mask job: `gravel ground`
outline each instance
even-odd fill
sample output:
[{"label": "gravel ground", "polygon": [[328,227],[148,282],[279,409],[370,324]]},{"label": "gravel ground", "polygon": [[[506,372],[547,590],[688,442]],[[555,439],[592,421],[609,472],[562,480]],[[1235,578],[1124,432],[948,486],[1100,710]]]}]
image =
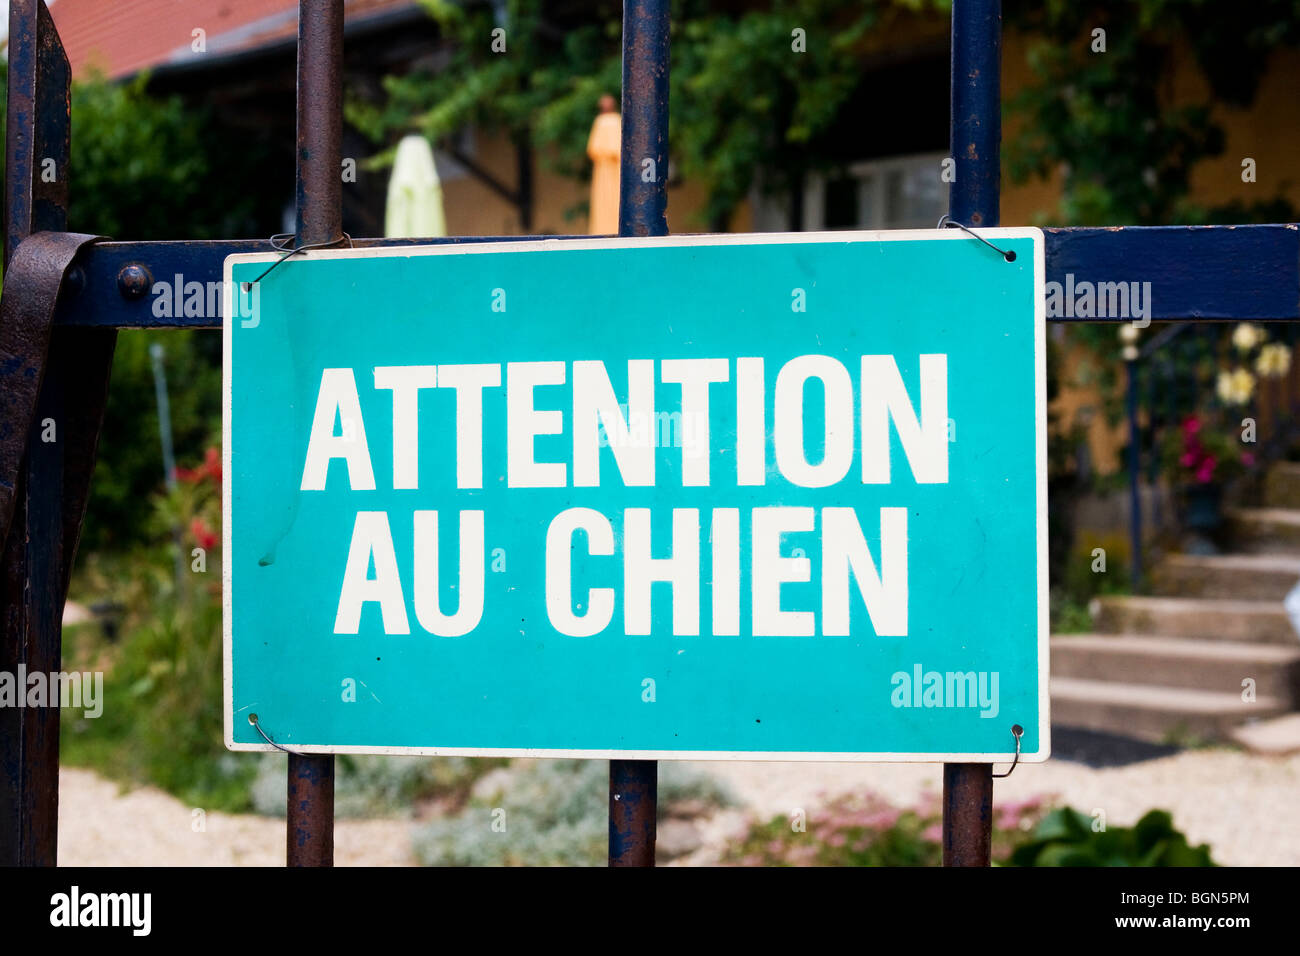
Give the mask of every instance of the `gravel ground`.
[{"label": "gravel ground", "polygon": [[[1300,816],[1293,811],[1300,788],[1300,755],[1284,758],[1251,756],[1236,750],[1190,750],[1155,759],[1102,768],[1056,759],[1045,764],[1021,765],[1010,778],[995,783],[995,800],[1017,800],[1037,795],[1053,795],[1088,813],[1103,808],[1109,824],[1127,825],[1153,806],[1172,810],[1175,823],[1194,843],[1208,842],[1217,861],[1229,865],[1300,866]],[[126,791],[88,771],[65,767],[61,772],[59,863],[67,865],[284,865],[284,820],[248,815],[207,814],[204,832],[194,832],[192,808],[153,788]],[[764,817],[817,806],[827,794],[871,788],[897,803],[910,803],[927,790],[940,791],[942,770],[938,765],[879,764],[745,763],[703,763],[697,766],[725,782],[744,805]],[[336,861],[341,865],[412,865],[409,822],[404,820],[340,821],[336,826]],[[714,861],[745,817],[744,810],[722,812],[700,825],[706,843],[682,863],[707,864]]]},{"label": "gravel ground", "polygon": [[[158,789],[146,787],[123,793],[119,786],[87,770],[65,767],[60,770],[59,844],[58,861],[61,865],[88,866],[134,865],[149,866],[283,866],[286,860],[284,820],[254,815],[205,814],[203,832],[195,831],[193,809]],[[335,852],[338,865],[412,865],[408,822],[401,820],[340,821],[335,826]]]},{"label": "gravel ground", "polygon": [[[1293,810],[1300,789],[1300,755],[1282,758],[1254,756],[1228,749],[1186,750],[1167,757],[1101,769],[1065,760],[1020,765],[1010,778],[995,781],[995,801],[1024,799],[1038,795],[1052,795],[1089,814],[1099,808],[1105,811],[1108,825],[1130,825],[1151,808],[1166,808],[1192,843],[1208,843],[1217,862],[1228,865],[1300,866],[1300,818]],[[930,764],[882,764],[716,763],[703,766],[730,786],[741,801],[765,817],[819,805],[825,794],[870,788],[897,803],[910,803],[926,791],[941,792],[942,767]],[[705,846],[685,862],[706,863],[715,858],[744,816],[734,812],[718,816],[705,827]]]}]

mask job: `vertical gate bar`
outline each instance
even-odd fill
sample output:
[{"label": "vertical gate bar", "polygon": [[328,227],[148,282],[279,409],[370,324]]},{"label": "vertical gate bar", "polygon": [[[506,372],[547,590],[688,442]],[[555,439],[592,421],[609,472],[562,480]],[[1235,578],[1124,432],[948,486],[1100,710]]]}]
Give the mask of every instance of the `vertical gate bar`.
[{"label": "vertical gate bar", "polygon": [[1129,483],[1131,568],[1131,582],[1133,593],[1139,593],[1142,579],[1143,516],[1142,512],[1140,486],[1141,474],[1142,432],[1139,421],[1139,400],[1138,361],[1125,362],[1127,376],[1126,399],[1126,414],[1129,432],[1128,466],[1130,471]]},{"label": "vertical gate bar", "polygon": [[[622,117],[620,159],[619,236],[643,237],[666,235],[669,95],[669,0],[624,0],[622,47]],[[609,839],[608,862],[611,867],[654,866],[657,819],[657,762],[648,760],[611,760],[609,768]]]},{"label": "vertical gate bar", "polygon": [[[970,227],[993,227],[999,225],[1001,116],[1000,109],[1001,0],[953,0],[951,42],[951,150],[955,165],[955,179],[950,187],[950,217]],[[945,866],[989,866],[990,860],[992,813],[992,764],[945,764],[943,791],[943,862]]]},{"label": "vertical gate bar", "polygon": [[[296,187],[297,245],[335,241],[342,235],[342,93],[344,0],[299,0],[299,18],[297,76],[297,166]],[[287,866],[333,866],[334,848],[334,759],[333,755],[288,756]]]},{"label": "vertical gate bar", "polygon": [[944,867],[989,867],[991,857],[992,805],[992,768],[990,764],[944,763],[942,806],[943,819],[942,836],[942,858]]},{"label": "vertical gate bar", "polygon": [[623,22],[619,235],[641,237],[667,235],[666,211],[667,203],[669,90],[669,0],[625,0]]},{"label": "vertical gate bar", "polygon": [[[47,352],[45,373],[16,488],[16,502],[0,568],[0,671],[51,672],[61,670],[61,616],[65,592],[63,538],[63,444],[57,431],[64,426],[62,376],[57,368],[51,370]],[[11,0],[9,11],[9,57],[6,154],[4,256],[7,264],[19,243],[34,232],[66,230],[70,144],[70,68],[43,0]],[[57,860],[59,707],[0,707],[0,865],[53,866]],[[41,441],[42,420],[54,420],[56,441]],[[55,176],[41,175],[52,161]]]}]

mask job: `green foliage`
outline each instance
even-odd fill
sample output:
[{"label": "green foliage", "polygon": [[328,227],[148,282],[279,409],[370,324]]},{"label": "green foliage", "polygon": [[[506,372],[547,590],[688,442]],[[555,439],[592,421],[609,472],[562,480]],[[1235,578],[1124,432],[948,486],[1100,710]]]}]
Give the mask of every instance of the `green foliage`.
[{"label": "green foliage", "polygon": [[256,226],[258,202],[266,194],[255,184],[266,177],[257,140],[245,132],[238,144],[212,121],[209,112],[192,108],[176,96],[157,98],[147,92],[148,75],[142,74],[127,82],[115,84],[98,79],[75,83],[72,98],[72,149],[69,228],[125,239],[204,239],[239,235]]},{"label": "green foliage", "polygon": [[[115,85],[97,79],[75,84],[72,99],[72,155],[69,225],[74,230],[140,240],[225,238],[234,235],[273,233],[290,174],[281,179],[266,174],[269,146],[251,131],[228,131],[205,109],[196,109],[177,96],[155,97],[148,93],[146,75]],[[219,332],[169,331],[164,333],[124,332],[118,338],[99,456],[82,544],[84,549],[121,548],[138,539],[141,525],[148,519],[151,497],[164,481],[155,392],[148,346],[158,341],[164,345],[176,458],[195,458],[220,433],[221,341]],[[155,280],[172,282],[173,276],[156,276]]]},{"label": "green foliage", "polygon": [[[608,763],[595,760],[540,760],[484,781],[460,812],[431,822],[415,834],[415,856],[426,865],[478,866],[527,865],[597,866],[605,863],[607,856]],[[674,805],[725,806],[731,801],[726,792],[707,777],[667,762],[660,767],[659,804],[661,813],[672,813]]]},{"label": "green foliage", "polygon": [[[69,176],[69,229],[132,240],[227,238],[236,235],[267,235],[276,231],[284,195],[291,185],[291,169],[280,178],[267,175],[269,143],[247,128],[233,133],[211,115],[176,96],[158,97],[147,92],[148,77],[143,75],[121,84],[94,78],[74,83],[71,101],[71,158]],[[164,343],[177,458],[197,457],[220,429],[220,333],[169,331],[165,333],[125,332],[119,335],[91,499],[81,545],[83,551],[123,547],[139,538],[142,526],[149,520],[151,496],[160,489],[164,480],[153,378],[147,347],[156,340]],[[0,62],[0,92],[7,86],[7,66]]]},{"label": "green foliage", "polygon": [[[1080,3],[1073,0],[1013,0],[1006,5],[1007,21],[1031,37],[1027,57],[1034,81],[1009,104],[1024,120],[1007,149],[1010,178],[1019,182],[1061,171],[1064,197],[1051,218],[1056,225],[1161,224],[1291,220],[1295,215],[1289,204],[1277,198],[1210,209],[1188,201],[1191,171],[1198,161],[1223,154],[1225,135],[1211,114],[1214,103],[1249,106],[1274,48],[1300,43],[1300,23],[1293,0],[1265,0],[1247,5],[1217,0],[1189,3],[1182,0],[1094,0]],[[1210,90],[1204,100],[1188,103],[1171,103],[1170,75],[1184,49],[1190,51]],[[1105,53],[1093,53],[1092,29],[1105,29]]]},{"label": "green foliage", "polygon": [[[178,96],[157,97],[149,94],[147,73],[123,83],[111,83],[97,76],[75,82],[71,91],[71,167],[58,173],[69,177],[69,229],[123,239],[142,240],[223,238],[238,234],[261,234],[277,220],[283,192],[292,182],[288,171],[280,183],[265,174],[268,142],[247,129],[235,134],[216,121],[208,110],[193,107]],[[7,63],[0,63],[0,92],[7,88]],[[6,118],[0,116],[0,133]]]},{"label": "green foliage", "polygon": [[[1010,176],[1017,182],[1063,170],[1064,199],[1051,218],[1059,224],[1285,221],[1295,217],[1289,202],[1277,197],[1207,209],[1188,200],[1191,173],[1198,161],[1222,154],[1225,136],[1212,114],[1212,104],[1249,105],[1273,50],[1300,42],[1300,23],[1292,0],[1265,0],[1245,6],[1223,0],[1160,0],[1087,2],[1008,0],[1006,22],[1031,37],[1028,54],[1033,82],[1008,104],[1024,121],[1006,148]],[[703,187],[706,197],[700,220],[721,229],[762,173],[763,186],[772,192],[792,189],[803,174],[830,162],[821,135],[832,129],[862,78],[860,58],[873,29],[897,9],[942,16],[951,5],[945,0],[780,0],[741,12],[717,0],[676,0],[673,7],[670,139],[676,174]],[[450,42],[436,72],[422,71],[386,78],[383,102],[354,99],[348,105],[348,120],[382,144],[413,128],[439,140],[469,124],[544,148],[556,169],[574,177],[586,174],[585,144],[599,96],[619,89],[620,6],[604,1],[573,16],[539,0],[507,0],[501,19],[490,4],[422,0]],[[1182,51],[1189,51],[1211,91],[1202,101],[1171,103],[1169,75]],[[508,56],[492,51],[488,38],[498,25],[507,29]],[[806,30],[807,53],[791,56],[791,30]],[[1091,29],[1107,29],[1105,54],[1091,52]]]},{"label": "green foliage", "polygon": [[1030,840],[1016,848],[1009,859],[1012,866],[1072,867],[1091,866],[1193,867],[1215,867],[1208,845],[1190,846],[1184,834],[1174,828],[1171,815],[1165,810],[1151,810],[1132,827],[1109,827],[1099,832],[1094,830],[1092,818],[1069,807],[1053,810],[1041,821]]},{"label": "green foliage", "polygon": [[[453,806],[462,806],[472,784],[484,774],[506,763],[501,759],[450,757],[434,758],[341,754],[335,758],[335,813],[338,818],[373,818],[383,816],[410,815],[423,800]],[[287,780],[285,761],[280,754],[266,754],[260,764],[251,791],[253,810],[271,816],[286,816]]]},{"label": "green foliage", "polygon": [[164,368],[167,381],[174,446],[179,461],[197,458],[205,447],[219,443],[221,415],[221,337],[219,331],[169,330],[163,331],[122,331],[118,336],[109,396],[81,547],[84,551],[128,548],[140,540],[150,517],[152,497],[164,482],[157,403],[149,348],[156,343],[164,347]]},{"label": "green foliage", "polygon": [[[249,791],[257,763],[226,752],[222,737],[222,610],[220,581],[219,482],[206,471],[193,481],[182,483],[173,495],[153,498],[154,511],[142,529],[142,542],[128,555],[92,554],[74,583],[73,598],[89,606],[106,600],[121,605],[121,639],[112,643],[88,628],[80,628],[64,642],[68,668],[105,670],[103,714],[97,719],[85,719],[78,710],[63,711],[61,758],[71,765],[88,765],[121,782],[152,783],[199,807],[233,811],[249,809]],[[205,571],[193,571],[189,551],[201,542],[208,547]],[[181,529],[184,564],[178,581],[172,530]]]},{"label": "green foliage", "polygon": [[[942,815],[938,798],[930,793],[913,806],[900,809],[874,793],[838,795],[807,816],[806,822],[779,815],[765,821],[753,820],[744,836],[730,849],[725,861],[745,866],[939,866],[942,861]],[[1041,818],[1043,803],[1038,797],[1021,802],[995,804],[992,840],[992,858],[998,862],[1006,859],[1015,843]]]},{"label": "green foliage", "polygon": [[[703,186],[707,199],[699,217],[705,224],[722,225],[750,191],[761,166],[766,189],[787,189],[803,171],[825,164],[827,143],[819,142],[859,84],[858,55],[871,30],[890,8],[946,12],[950,0],[783,0],[736,15],[733,5],[713,0],[675,0],[672,11],[670,116],[674,174]],[[350,100],[347,119],[377,142],[389,143],[398,135],[415,129],[437,141],[468,125],[532,142],[559,172],[578,177],[587,175],[585,147],[600,95],[620,90],[620,5],[604,2],[585,8],[571,22],[544,0],[506,0],[504,19],[498,23],[492,5],[421,0],[452,44],[437,72],[421,71],[385,78],[383,101]],[[507,30],[508,56],[493,52],[487,38],[502,23]],[[792,54],[793,29],[806,30],[806,53]]]}]

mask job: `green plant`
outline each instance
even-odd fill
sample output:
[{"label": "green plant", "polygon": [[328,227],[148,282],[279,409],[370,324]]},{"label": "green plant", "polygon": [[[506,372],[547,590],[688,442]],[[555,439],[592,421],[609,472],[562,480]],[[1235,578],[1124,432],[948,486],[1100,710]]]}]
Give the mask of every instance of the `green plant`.
[{"label": "green plant", "polygon": [[[1015,182],[1058,174],[1061,178],[1061,201],[1050,217],[1055,225],[1157,224],[1291,220],[1295,215],[1279,196],[1258,200],[1247,192],[1216,209],[1191,201],[1191,173],[1200,161],[1223,154],[1226,140],[1215,113],[1216,105],[1250,106],[1273,51],[1300,42],[1300,26],[1292,0],[1262,0],[1245,6],[1220,0],[1139,0],[1008,0],[1005,19],[1029,37],[1026,55],[1033,79],[1009,103],[1019,121],[1007,147],[1009,175]],[[1172,97],[1171,74],[1189,58],[1206,90],[1198,99]],[[1095,30],[1104,32],[1102,51]]]},{"label": "green plant", "polygon": [[[113,643],[86,631],[77,634],[70,656],[105,671],[103,715],[97,719],[85,719],[75,710],[64,711],[61,753],[66,763],[88,765],[122,782],[155,784],[200,807],[235,811],[248,809],[256,762],[225,751],[222,737],[222,612],[220,578],[220,469],[211,460],[185,476],[173,493],[153,498],[153,513],[141,529],[143,541],[127,554],[94,554],[74,582],[74,597],[89,606],[105,601],[121,606],[121,639]],[[178,578],[173,529],[180,529],[181,572]],[[191,556],[195,547],[205,549],[201,556]]]},{"label": "green plant", "polygon": [[[109,82],[95,75],[77,80],[72,86],[68,225],[74,231],[132,240],[205,239],[276,233],[284,194],[293,181],[266,174],[272,149],[269,133],[246,125],[234,133],[209,110],[176,96],[151,95],[148,76],[141,73],[127,82]],[[142,528],[150,516],[152,496],[162,487],[164,479],[149,345],[164,340],[176,458],[196,457],[221,425],[221,333],[172,330],[160,336],[153,332],[123,332],[118,336],[96,469],[81,546],[83,552],[108,548],[126,550],[142,539]],[[7,87],[7,65],[0,60],[0,92]],[[156,275],[155,281],[173,283],[175,275]],[[0,134],[6,119],[0,111]]]},{"label": "green plant", "polygon": [[[790,191],[805,172],[832,163],[838,144],[826,136],[862,80],[860,60],[866,38],[887,13],[901,9],[946,13],[950,0],[786,0],[741,12],[722,0],[673,0],[670,84],[673,173],[701,186],[705,197],[699,221],[720,230],[759,180],[771,191]],[[467,126],[504,135],[520,147],[538,148],[543,159],[564,175],[581,178],[588,168],[585,146],[600,95],[618,93],[621,78],[620,5],[602,1],[575,14],[537,0],[508,0],[502,5],[421,0],[450,43],[437,71],[418,70],[385,78],[382,98],[352,98],[347,105],[347,120],[379,144],[390,145],[399,134],[415,130],[439,141]],[[504,24],[508,56],[483,40]]]},{"label": "green plant", "polygon": [[1072,866],[1208,867],[1216,865],[1211,858],[1208,845],[1190,846],[1184,834],[1174,828],[1171,815],[1164,810],[1151,810],[1132,827],[1109,827],[1096,830],[1093,818],[1071,808],[1065,807],[1052,811],[1039,823],[1030,840],[1017,847],[1011,855],[1010,864],[1014,866]]},{"label": "green plant", "polygon": [[1089,633],[1093,630],[1092,616],[1087,604],[1058,589],[1053,589],[1050,595],[1051,634]]},{"label": "green plant", "polygon": [[[872,793],[837,795],[803,818],[801,810],[792,815],[750,820],[747,831],[726,854],[725,861],[745,866],[938,866],[942,861],[942,817],[938,798],[931,793],[912,806],[901,808]],[[1039,797],[1020,802],[995,805],[993,836],[993,859],[1005,860],[1015,843],[1041,817],[1043,802]]]},{"label": "green plant", "polygon": [[[415,856],[425,865],[538,865],[588,866],[603,865],[607,856],[608,763],[595,760],[541,760],[488,776],[460,812],[433,820],[415,833]],[[671,762],[660,767],[659,802],[660,814],[671,814],[688,803],[694,814],[731,803],[726,791],[706,776]]]},{"label": "green plant", "polygon": [[[444,809],[457,809],[463,805],[473,784],[485,774],[506,763],[502,759],[451,757],[435,758],[342,754],[335,758],[335,813],[338,818],[410,815],[424,801],[436,802]],[[252,805],[256,812],[272,816],[285,816],[287,783],[285,762],[279,754],[267,754],[261,762],[251,788]]]}]

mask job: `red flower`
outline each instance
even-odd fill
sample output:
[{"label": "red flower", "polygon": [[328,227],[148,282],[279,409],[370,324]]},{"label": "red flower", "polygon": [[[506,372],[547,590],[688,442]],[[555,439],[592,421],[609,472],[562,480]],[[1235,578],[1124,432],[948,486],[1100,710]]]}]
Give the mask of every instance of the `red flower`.
[{"label": "red flower", "polygon": [[209,447],[205,453],[205,458],[203,469],[208,477],[216,484],[220,485],[223,476],[222,469],[221,453],[216,447]]},{"label": "red flower", "polygon": [[192,520],[190,528],[191,534],[198,546],[206,550],[211,550],[216,546],[218,538],[216,533],[210,528],[202,517],[196,515]]},{"label": "red flower", "polygon": [[223,475],[220,450],[210,446],[205,453],[204,462],[196,468],[192,469],[179,467],[175,469],[174,474],[178,481],[192,484],[196,484],[206,479],[210,480],[220,488]]}]

